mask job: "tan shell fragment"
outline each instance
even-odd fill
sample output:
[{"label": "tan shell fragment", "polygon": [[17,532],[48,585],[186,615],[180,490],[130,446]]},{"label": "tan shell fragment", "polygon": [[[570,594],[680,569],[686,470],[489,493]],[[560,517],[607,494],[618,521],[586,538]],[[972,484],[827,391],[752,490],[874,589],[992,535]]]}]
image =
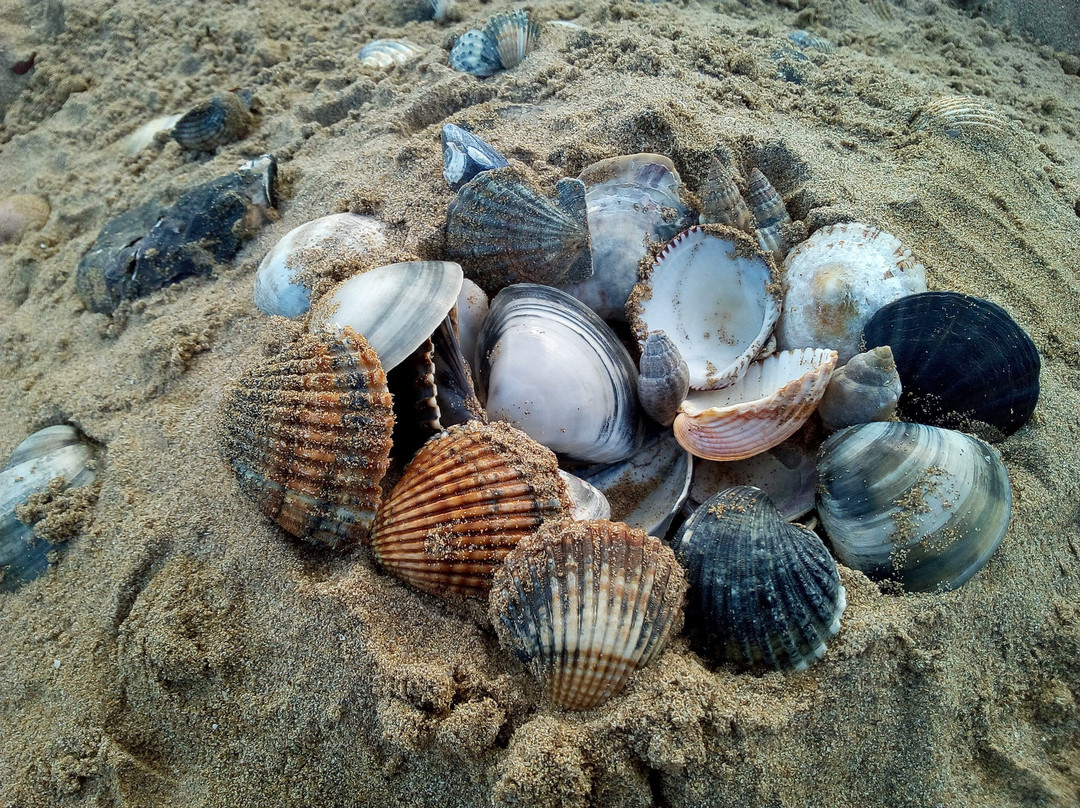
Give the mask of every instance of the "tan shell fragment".
[{"label": "tan shell fragment", "polygon": [[434,594],[450,593],[484,597],[506,553],[548,519],[559,517],[571,504],[553,453],[507,423],[471,421],[454,426],[430,439],[417,453],[381,507],[371,540],[377,560],[389,571],[421,590]]},{"label": "tan shell fragment", "polygon": [[561,520],[549,523],[517,546],[507,557],[492,586],[489,612],[502,646],[516,655],[542,683],[547,698],[566,709],[583,710],[594,708],[622,690],[631,674],[660,655],[669,638],[680,630],[687,586],[685,575],[672,552],[656,538],[619,522]]},{"label": "tan shell fragment", "polygon": [[825,349],[801,349],[782,352],[752,364],[746,375],[737,383],[718,391],[692,391],[682,405],[673,425],[674,434],[680,445],[698,457],[720,461],[740,460],[754,456],[777,445],[793,434],[810,417],[823,395],[837,362],[837,351]]}]

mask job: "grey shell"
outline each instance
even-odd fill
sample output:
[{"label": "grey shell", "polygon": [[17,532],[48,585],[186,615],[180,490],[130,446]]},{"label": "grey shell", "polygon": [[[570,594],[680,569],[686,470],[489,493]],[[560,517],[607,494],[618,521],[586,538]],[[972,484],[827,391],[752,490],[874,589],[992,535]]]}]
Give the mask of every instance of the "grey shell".
[{"label": "grey shell", "polygon": [[639,364],[638,388],[639,402],[647,415],[663,426],[669,426],[673,423],[679,407],[689,391],[689,370],[676,345],[663,331],[654,331],[648,335],[643,346]]},{"label": "grey shell", "polygon": [[502,66],[496,42],[481,30],[470,29],[459,37],[452,48],[449,57],[450,66],[455,70],[481,77],[488,77],[500,70]]},{"label": "grey shell", "polygon": [[442,129],[441,137],[443,152],[443,174],[451,189],[456,191],[478,174],[484,171],[507,166],[508,162],[503,156],[479,137],[453,124],[445,124]]},{"label": "grey shell", "polygon": [[172,136],[183,148],[195,151],[214,151],[219,147],[243,138],[253,126],[253,119],[248,107],[236,92],[217,93],[210,99],[191,110],[176,123],[172,131]]}]

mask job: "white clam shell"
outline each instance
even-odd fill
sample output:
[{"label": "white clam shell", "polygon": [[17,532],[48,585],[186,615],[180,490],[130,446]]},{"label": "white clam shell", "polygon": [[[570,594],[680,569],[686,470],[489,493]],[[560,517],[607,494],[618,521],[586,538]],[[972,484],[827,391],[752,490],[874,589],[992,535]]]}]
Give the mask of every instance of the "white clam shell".
[{"label": "white clam shell", "polygon": [[802,349],[781,352],[754,363],[739,382],[718,391],[692,391],[682,405],[673,425],[674,433],[680,444],[696,456],[711,460],[738,460],[748,458],[774,447],[793,434],[810,416],[818,405],[836,365],[836,351],[824,349]]},{"label": "white clam shell", "polygon": [[515,284],[501,291],[493,300],[477,346],[477,373],[481,395],[489,418],[507,421],[557,453],[588,463],[613,462],[629,456],[640,446],[644,432],[643,417],[636,403],[636,371],[631,357],[608,326],[578,300],[555,288],[536,284]]},{"label": "white clam shell", "polygon": [[359,262],[367,253],[386,249],[387,241],[382,223],[373,218],[349,213],[343,213],[322,217],[296,227],[279,240],[263,259],[256,273],[254,291],[254,299],[257,307],[265,314],[296,318],[310,309],[311,288],[299,274],[307,272],[317,272],[317,265],[330,254],[336,263],[354,255]]},{"label": "white clam shell", "polygon": [[841,366],[859,351],[861,330],[872,315],[884,305],[906,295],[926,291],[925,269],[894,236],[863,223],[846,223],[821,228],[787,255],[783,271],[784,310],[775,329],[779,349],[822,347],[836,349]]},{"label": "white clam shell", "polygon": [[454,305],[462,285],[463,273],[459,264],[443,261],[415,261],[397,263],[375,268],[342,282],[330,293],[319,300],[312,310],[309,331],[315,333],[322,331],[339,332],[346,326],[361,334],[378,355],[385,371],[389,371],[407,357],[429,337]]},{"label": "white clam shell", "polygon": [[748,366],[764,345],[780,313],[779,293],[770,264],[748,236],[725,227],[693,227],[676,236],[659,255],[647,279],[636,286],[630,316],[636,337],[643,342],[650,331],[662,330],[675,342],[690,371],[690,386],[694,389],[716,389],[731,384],[744,374]]},{"label": "white clam shell", "polygon": [[362,47],[358,55],[362,65],[385,70],[393,66],[405,64],[423,54],[425,49],[407,40],[397,39],[376,39]]}]

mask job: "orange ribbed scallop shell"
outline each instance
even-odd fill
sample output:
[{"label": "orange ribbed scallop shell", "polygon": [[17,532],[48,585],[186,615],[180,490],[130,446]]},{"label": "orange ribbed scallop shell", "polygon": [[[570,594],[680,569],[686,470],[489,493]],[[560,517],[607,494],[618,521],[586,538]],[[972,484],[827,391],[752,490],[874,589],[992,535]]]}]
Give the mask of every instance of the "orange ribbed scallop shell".
[{"label": "orange ribbed scallop shell", "polygon": [[367,539],[382,495],[380,483],[388,467],[393,421],[391,398],[378,357],[363,338],[347,327],[341,335],[301,334],[278,353],[243,376],[227,395],[223,428],[223,452],[244,491],[273,520],[290,534],[333,547]]},{"label": "orange ribbed scallop shell", "polygon": [[507,423],[470,421],[453,427],[429,440],[417,453],[381,507],[371,541],[381,566],[419,589],[435,594],[452,593],[483,597],[490,587],[491,579],[507,552],[544,522],[569,508],[569,499],[553,453]]},{"label": "orange ribbed scallop shell", "polygon": [[670,637],[680,631],[687,584],[685,574],[672,551],[656,538],[623,523],[604,520],[578,521],[566,519],[548,523],[509,553],[493,584],[489,610],[502,646],[512,652],[542,681],[547,698],[566,709],[591,709],[621,691],[630,675],[660,654]]}]

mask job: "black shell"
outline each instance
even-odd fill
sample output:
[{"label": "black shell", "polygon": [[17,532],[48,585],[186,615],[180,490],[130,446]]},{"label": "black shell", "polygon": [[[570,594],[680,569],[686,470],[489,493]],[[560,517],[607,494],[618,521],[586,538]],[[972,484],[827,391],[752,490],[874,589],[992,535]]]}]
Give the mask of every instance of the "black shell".
[{"label": "black shell", "polygon": [[906,296],[885,306],[873,315],[862,332],[867,349],[887,345],[891,346],[903,390],[897,409],[902,420],[971,432],[986,424],[1009,436],[1029,420],[1038,402],[1040,357],[1032,340],[1001,306],[989,301],[960,293],[935,291]]},{"label": "black shell", "polygon": [[686,522],[674,542],[675,555],[688,571],[689,589],[686,623],[702,654],[717,661],[729,661],[744,667],[804,668],[824,653],[827,641],[839,630],[840,619],[846,604],[845,590],[840,581],[836,564],[819,537],[810,530],[784,521],[763,491],[751,486],[737,486],[720,492],[701,505]]},{"label": "black shell", "polygon": [[235,92],[218,93],[207,101],[202,103],[184,115],[175,125],[172,131],[172,136],[183,148],[195,151],[214,151],[220,146],[239,140],[251,129],[253,121],[247,105]]}]

